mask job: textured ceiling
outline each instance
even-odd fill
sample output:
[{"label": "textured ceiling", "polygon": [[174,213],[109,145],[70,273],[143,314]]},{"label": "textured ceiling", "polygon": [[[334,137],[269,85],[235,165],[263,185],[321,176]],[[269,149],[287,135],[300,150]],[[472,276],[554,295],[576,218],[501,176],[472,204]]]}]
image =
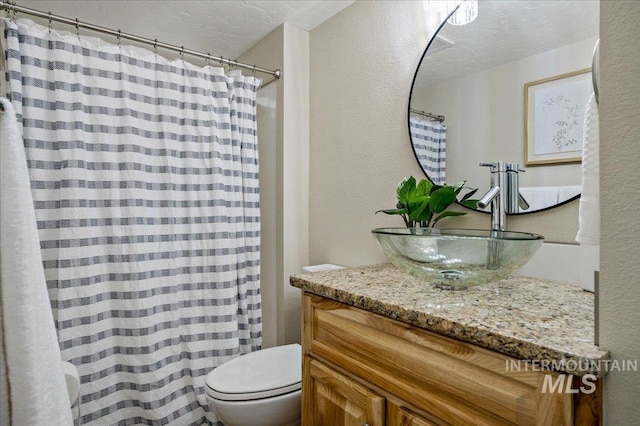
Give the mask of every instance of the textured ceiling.
[{"label": "textured ceiling", "polygon": [[[115,29],[172,44],[228,58],[236,58],[284,22],[309,31],[354,2],[352,1],[238,1],[209,0],[193,1],[157,1],[141,0],[135,1],[113,0],[108,1],[80,0],[31,1],[27,0],[16,0],[19,5],[52,13],[94,24]],[[54,23],[54,27],[69,30],[69,26]],[[46,25],[46,20],[33,19],[38,22]],[[96,32],[89,35],[96,36]]]},{"label": "textured ceiling", "polygon": [[416,81],[416,88],[422,88],[490,68],[598,35],[599,2],[594,0],[567,0],[555,1],[533,0],[479,0],[479,15],[472,24],[461,26],[445,25],[439,34],[455,45],[425,57]]}]

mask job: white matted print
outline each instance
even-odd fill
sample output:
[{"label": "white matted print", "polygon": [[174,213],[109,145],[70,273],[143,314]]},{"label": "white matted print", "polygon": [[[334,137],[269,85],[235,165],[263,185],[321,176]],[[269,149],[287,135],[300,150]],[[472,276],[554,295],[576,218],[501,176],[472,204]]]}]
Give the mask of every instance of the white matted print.
[{"label": "white matted print", "polygon": [[524,92],[525,104],[525,165],[536,165],[580,162],[582,154],[583,126],[585,108],[592,93],[591,68],[531,82],[525,84]]}]

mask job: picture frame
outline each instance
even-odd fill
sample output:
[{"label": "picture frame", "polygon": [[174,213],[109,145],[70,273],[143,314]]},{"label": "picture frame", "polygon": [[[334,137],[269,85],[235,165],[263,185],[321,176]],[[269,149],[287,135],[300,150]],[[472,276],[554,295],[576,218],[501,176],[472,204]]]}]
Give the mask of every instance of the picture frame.
[{"label": "picture frame", "polygon": [[580,163],[582,159],[583,125],[586,106],[593,91],[591,80],[591,68],[587,68],[526,83],[524,87],[524,162],[526,166],[549,165],[571,163]]}]

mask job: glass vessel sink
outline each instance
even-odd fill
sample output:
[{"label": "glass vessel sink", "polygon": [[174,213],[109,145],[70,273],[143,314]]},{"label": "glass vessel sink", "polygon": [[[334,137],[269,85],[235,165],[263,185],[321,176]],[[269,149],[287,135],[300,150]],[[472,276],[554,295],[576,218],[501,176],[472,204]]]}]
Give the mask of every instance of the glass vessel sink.
[{"label": "glass vessel sink", "polygon": [[441,229],[427,228],[378,228],[371,232],[391,263],[400,269],[443,289],[460,290],[477,285],[500,280],[522,267],[538,249],[544,240],[541,235],[519,232],[445,228]]}]

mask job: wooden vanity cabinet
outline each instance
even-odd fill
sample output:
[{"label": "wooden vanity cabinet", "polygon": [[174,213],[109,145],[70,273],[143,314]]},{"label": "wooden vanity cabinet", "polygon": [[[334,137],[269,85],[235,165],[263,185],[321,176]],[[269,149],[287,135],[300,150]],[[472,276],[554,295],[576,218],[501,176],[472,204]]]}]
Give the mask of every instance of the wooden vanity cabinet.
[{"label": "wooden vanity cabinet", "polygon": [[[550,375],[555,384],[560,375],[556,373],[507,368],[512,358],[350,306],[305,293],[303,299],[303,426],[381,425],[424,426],[443,425],[462,426],[501,425],[582,426],[599,424],[601,400],[600,382],[595,393],[587,395],[564,392],[566,388],[559,386],[552,392],[542,392],[544,377]],[[570,375],[565,380],[574,380]]]}]

